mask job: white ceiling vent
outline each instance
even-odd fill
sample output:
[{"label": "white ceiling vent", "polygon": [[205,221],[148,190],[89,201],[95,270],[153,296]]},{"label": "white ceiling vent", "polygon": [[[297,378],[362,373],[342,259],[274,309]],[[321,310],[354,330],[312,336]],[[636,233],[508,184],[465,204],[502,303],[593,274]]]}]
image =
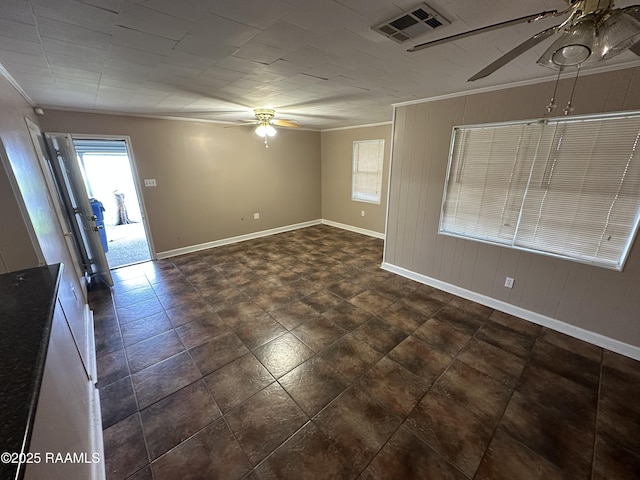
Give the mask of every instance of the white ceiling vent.
[{"label": "white ceiling vent", "polygon": [[393,18],[373,27],[373,30],[399,43],[401,43],[427,32],[431,31],[444,25],[451,23],[426,4],[422,3],[411,9]]}]

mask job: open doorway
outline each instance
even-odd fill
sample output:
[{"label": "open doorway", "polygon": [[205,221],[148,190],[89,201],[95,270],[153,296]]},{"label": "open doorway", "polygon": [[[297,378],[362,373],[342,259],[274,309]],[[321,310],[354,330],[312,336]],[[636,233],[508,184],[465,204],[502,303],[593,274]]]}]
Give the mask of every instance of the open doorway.
[{"label": "open doorway", "polygon": [[138,193],[126,139],[112,139],[80,138],[73,137],[73,142],[83,174],[94,213],[98,217],[97,224],[110,269],[147,261],[152,258],[150,244],[145,226],[145,218],[143,208]]}]

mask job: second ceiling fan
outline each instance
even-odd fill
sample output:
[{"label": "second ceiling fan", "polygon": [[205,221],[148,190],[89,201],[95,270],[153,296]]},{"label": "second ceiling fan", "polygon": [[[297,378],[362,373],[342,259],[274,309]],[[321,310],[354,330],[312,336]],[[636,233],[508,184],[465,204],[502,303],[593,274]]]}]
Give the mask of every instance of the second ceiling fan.
[{"label": "second ceiling fan", "polygon": [[613,8],[614,0],[567,0],[568,8],[562,11],[547,11],[494,24],[414,46],[407,51],[414,52],[427,48],[486,32],[522,23],[530,23],[546,18],[568,15],[566,19],[560,24],[537,33],[468,79],[474,81],[486,77],[543,41],[555,35],[559,36],[536,62],[541,65],[558,70],[570,67],[596,63],[613,57],[629,49],[635,54],[640,55],[640,4],[622,8]]}]

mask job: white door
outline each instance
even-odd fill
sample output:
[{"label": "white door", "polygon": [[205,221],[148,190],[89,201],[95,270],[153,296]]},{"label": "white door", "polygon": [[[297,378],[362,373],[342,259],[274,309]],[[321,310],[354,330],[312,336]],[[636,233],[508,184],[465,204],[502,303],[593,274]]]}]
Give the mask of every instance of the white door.
[{"label": "white door", "polygon": [[39,127],[27,119],[27,125],[39,164],[30,166],[30,170],[24,171],[24,175],[16,175],[16,180],[27,208],[36,237],[46,264],[60,263],[64,264],[59,290],[59,299],[83,362],[88,377],[94,379],[93,368],[95,352],[93,350],[93,328],[87,304],[87,284],[82,261],[79,257],[69,223],[64,215],[56,185],[45,150],[44,139]]},{"label": "white door", "polygon": [[92,279],[99,279],[109,286],[114,286],[110,270],[100,238],[96,217],[93,212],[73,143],[70,134],[63,134],[45,133],[50,155],[51,164],[56,178],[58,187],[69,218],[71,219],[71,228],[77,239],[77,243],[86,262],[85,267]]}]

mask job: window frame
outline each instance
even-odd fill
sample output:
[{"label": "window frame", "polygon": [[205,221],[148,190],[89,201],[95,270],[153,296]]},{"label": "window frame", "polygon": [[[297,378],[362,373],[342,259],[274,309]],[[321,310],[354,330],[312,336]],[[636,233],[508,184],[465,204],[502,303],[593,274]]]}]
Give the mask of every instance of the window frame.
[{"label": "window frame", "polygon": [[[357,140],[353,141],[351,169],[352,176],[351,189],[351,200],[354,201],[379,205],[382,203],[382,192],[384,187],[383,183],[384,177],[384,171],[385,139],[369,139],[367,140]],[[365,144],[375,144],[379,145],[379,150],[378,167],[376,171],[376,187],[380,187],[375,198],[369,192],[356,191],[357,175],[366,175],[366,172],[358,172],[358,166],[360,157],[356,155],[359,151],[359,146]]]},{"label": "window frame", "polygon": [[[620,251],[620,255],[616,264],[595,258],[585,258],[585,253],[565,254],[528,247],[516,244],[517,227],[511,242],[500,241],[495,234],[493,239],[480,238],[443,229],[445,209],[451,176],[458,174],[452,170],[454,164],[454,156],[456,144],[456,132],[463,130],[521,125],[526,126],[547,124],[559,125],[593,120],[601,121],[631,118],[637,118],[640,124],[640,111],[629,111],[600,114],[580,115],[568,117],[560,117],[499,122],[456,126],[452,127],[452,132],[439,221],[438,233],[443,235],[534,253],[618,271],[622,271],[640,231],[640,191],[634,197],[637,206],[634,219],[630,224],[629,234]],[[636,138],[638,149],[636,154],[635,146],[629,162],[635,157],[635,162],[640,162],[640,132]],[[521,216],[524,208],[524,201],[519,210]],[[530,178],[526,185],[529,189]],[[541,138],[544,133],[539,133]]]}]

